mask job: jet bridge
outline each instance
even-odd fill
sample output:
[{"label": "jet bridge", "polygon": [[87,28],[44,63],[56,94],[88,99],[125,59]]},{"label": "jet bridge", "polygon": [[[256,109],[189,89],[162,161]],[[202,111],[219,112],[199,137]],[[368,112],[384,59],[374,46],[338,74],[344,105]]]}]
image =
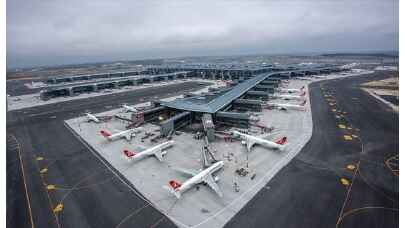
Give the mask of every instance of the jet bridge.
[{"label": "jet bridge", "polygon": [[247,113],[227,112],[224,112],[220,111],[222,112],[217,112],[215,115],[215,123],[242,128],[247,128],[249,127],[250,117]]},{"label": "jet bridge", "polygon": [[182,112],[160,123],[160,131],[161,135],[166,136],[172,133],[176,130],[180,128],[190,124],[192,120],[191,116],[191,112]]}]

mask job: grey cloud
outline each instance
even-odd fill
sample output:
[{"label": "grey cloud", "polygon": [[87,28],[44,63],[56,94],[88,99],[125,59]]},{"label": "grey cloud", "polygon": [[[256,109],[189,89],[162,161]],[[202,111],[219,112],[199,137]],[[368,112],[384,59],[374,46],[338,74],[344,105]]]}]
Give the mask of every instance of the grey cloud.
[{"label": "grey cloud", "polygon": [[398,50],[398,1],[363,0],[323,1],[309,0],[295,1],[215,1],[211,0],[203,1],[123,0],[119,1],[93,0],[82,1],[78,0],[63,1],[59,0],[13,0],[7,2],[7,58],[9,66],[40,65],[100,61],[191,55],[239,54],[260,52],[265,53],[326,51],[333,50]]}]

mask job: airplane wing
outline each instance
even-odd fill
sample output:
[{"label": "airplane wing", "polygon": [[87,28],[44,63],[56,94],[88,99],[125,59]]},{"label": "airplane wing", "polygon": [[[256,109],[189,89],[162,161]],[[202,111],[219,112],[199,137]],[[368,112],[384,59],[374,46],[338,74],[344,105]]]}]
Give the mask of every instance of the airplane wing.
[{"label": "airplane wing", "polygon": [[175,169],[175,170],[184,174],[184,175],[192,177],[198,174],[199,173],[195,171],[182,168],[177,167],[173,169]]},{"label": "airplane wing", "polygon": [[204,179],[204,182],[218,194],[218,196],[222,197],[223,195],[223,194],[219,187],[215,181],[211,174],[207,175]]},{"label": "airplane wing", "polygon": [[160,149],[156,151],[155,150],[154,154],[157,159],[161,162],[163,161],[163,159],[162,150]]}]

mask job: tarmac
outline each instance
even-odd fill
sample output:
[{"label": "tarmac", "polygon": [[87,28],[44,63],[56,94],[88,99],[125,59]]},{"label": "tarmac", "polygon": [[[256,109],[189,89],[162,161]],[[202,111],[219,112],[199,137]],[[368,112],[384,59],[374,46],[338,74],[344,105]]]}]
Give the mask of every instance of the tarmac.
[{"label": "tarmac", "polygon": [[[305,112],[290,110],[286,112],[275,110],[266,110],[260,114],[260,123],[265,126],[274,127],[275,131],[266,138],[273,141],[283,136],[287,136],[289,144],[284,152],[274,151],[259,147],[255,148],[254,152],[247,154],[245,147],[238,142],[234,143],[226,143],[218,140],[210,145],[217,151],[214,156],[225,161],[225,170],[219,174],[220,180],[219,185],[225,195],[221,199],[205,188],[199,188],[197,192],[191,191],[179,200],[170,195],[162,187],[175,177],[182,178],[172,167],[181,167],[196,170],[200,170],[200,155],[203,144],[200,140],[195,140],[191,134],[184,133],[180,136],[174,136],[175,145],[169,152],[166,161],[162,164],[153,159],[149,159],[133,164],[124,159],[122,151],[131,148],[136,151],[153,146],[155,144],[142,142],[139,136],[130,142],[123,140],[118,140],[114,142],[107,142],[98,134],[101,129],[125,129],[121,120],[111,121],[102,124],[86,123],[86,118],[80,117],[66,121],[70,128],[116,170],[122,175],[158,210],[167,216],[180,227],[222,227],[230,219],[284,166],[302,149],[312,135],[312,124],[311,111],[309,102]],[[311,82],[306,80],[291,80],[288,86],[290,88],[300,88]],[[240,177],[235,174],[235,170],[242,167],[249,167],[250,172],[249,177]],[[146,125],[142,133],[159,131],[158,126]],[[112,111],[95,114],[101,116],[119,114],[121,110],[117,109]],[[234,182],[239,186],[239,192],[234,191]],[[331,77],[319,77],[315,80],[322,80]],[[248,178],[255,173],[254,180]],[[276,101],[271,102],[285,103],[286,101]],[[182,181],[186,180],[183,176]]]},{"label": "tarmac", "polygon": [[7,106],[8,110],[16,110],[33,107],[44,105],[59,103],[74,100],[83,99],[87,99],[105,95],[108,94],[115,94],[124,93],[130,91],[135,91],[141,89],[158,87],[186,82],[186,81],[191,82],[210,83],[213,81],[202,79],[180,79],[164,82],[157,82],[145,84],[137,86],[126,86],[121,88],[113,89],[101,90],[96,92],[82,93],[78,94],[74,96],[68,96],[52,98],[48,100],[41,100],[39,92],[21,95],[17,96],[13,96],[7,97]]},{"label": "tarmac", "polygon": [[[346,227],[398,227],[398,178],[395,174],[395,157],[398,153],[398,115],[392,112],[389,107],[369,96],[357,88],[358,83],[388,77],[382,70],[374,74],[343,79],[312,83],[310,87],[310,92],[314,126],[312,138],[295,158],[275,175],[225,226],[230,227],[329,227],[333,226]],[[116,172],[112,172],[83,144],[74,137],[63,125],[63,120],[76,117],[87,110],[97,113],[116,108],[122,103],[140,103],[154,99],[151,94],[168,97],[192,90],[200,85],[186,84],[169,86],[165,90],[157,89],[143,90],[108,96],[73,101],[8,112],[7,131],[8,135],[7,158],[7,225],[11,227],[30,227],[31,217],[36,227],[169,227],[176,226],[166,216],[145,202],[143,198],[133,192],[135,188]],[[338,128],[336,115],[333,109],[347,111],[337,116],[343,115],[346,125],[352,127],[344,129]],[[322,82],[324,88],[334,96],[338,109],[332,108],[320,88]],[[355,171],[346,171],[346,164],[356,164]],[[350,186],[342,185],[341,177],[349,180]],[[361,139],[364,150],[359,150],[358,137]],[[351,133],[352,140],[344,140],[344,135]],[[350,131],[356,128],[360,129],[360,133],[355,134]],[[54,189],[46,190],[50,185],[54,185]],[[64,208],[57,207],[61,201]],[[10,136],[14,135],[17,142]],[[42,173],[45,166],[47,171]]]},{"label": "tarmac", "polygon": [[[390,77],[390,72],[378,72],[369,75],[318,82],[309,85],[314,126],[312,138],[299,154],[272,179],[225,227],[368,227],[399,227],[398,198],[399,190],[398,181],[398,152],[398,115],[390,107],[361,90],[358,85],[368,81],[378,80]],[[342,184],[342,177],[349,181],[347,186]],[[352,163],[356,169],[350,170],[346,167]],[[336,105],[331,105],[327,99],[333,99]],[[343,130],[339,124],[345,125]]]},{"label": "tarmac", "polygon": [[[201,150],[203,146],[203,141],[194,139],[193,135],[185,132],[178,136],[172,136],[175,143],[174,147],[168,150],[168,154],[163,164],[152,158],[134,163],[128,162],[124,157],[122,151],[128,149],[138,151],[142,148],[146,148],[157,145],[149,142],[141,143],[141,136],[147,132],[154,132],[160,128],[151,124],[143,125],[144,131],[128,143],[125,139],[109,142],[99,135],[99,130],[106,129],[110,131],[117,130],[123,130],[125,124],[120,120],[114,120],[101,124],[87,123],[85,116],[65,121],[74,132],[107,161],[116,170],[122,175],[154,206],[181,227],[221,227],[254,196],[277,171],[296,155],[309,139],[311,135],[312,124],[310,109],[303,111],[292,111],[284,112],[276,110],[266,110],[260,115],[261,119],[260,123],[276,129],[266,138],[274,141],[283,136],[287,136],[290,140],[285,152],[269,150],[258,146],[250,153],[246,155],[246,148],[238,141],[227,143],[221,140],[215,142],[210,145],[216,151],[215,156],[225,162],[225,169],[219,174],[220,180],[219,185],[225,195],[222,199],[212,193],[210,189],[202,187],[196,192],[192,188],[179,201],[161,187],[167,184],[172,178],[177,178],[183,181],[187,180],[172,167],[178,167],[196,170],[201,169]],[[249,175],[245,177],[240,177],[234,173],[237,168],[246,167],[247,163],[250,171]],[[299,88],[308,82],[302,81],[292,81],[290,84],[291,88]],[[118,114],[123,110],[117,109],[106,112],[95,114],[101,116]],[[235,193],[234,186],[235,181],[241,190]],[[251,180],[252,174],[256,174],[256,178]],[[260,135],[260,131],[256,128],[256,134]],[[229,160],[224,158],[231,156]]]},{"label": "tarmac", "polygon": [[[37,227],[131,227],[136,226],[149,227],[156,223],[164,227],[175,227],[173,223],[168,220],[157,211],[145,204],[144,200],[133,194],[132,190],[108,169],[104,165],[100,160],[96,159],[84,144],[76,139],[66,128],[62,121],[80,115],[87,110],[95,112],[100,112],[119,106],[123,103],[129,104],[153,101],[155,96],[162,98],[173,96],[203,88],[199,83],[187,82],[163,87],[145,89],[129,92],[86,99],[76,100],[7,112],[7,227]],[[53,212],[63,198],[61,211]],[[40,172],[47,168],[45,173]]]}]

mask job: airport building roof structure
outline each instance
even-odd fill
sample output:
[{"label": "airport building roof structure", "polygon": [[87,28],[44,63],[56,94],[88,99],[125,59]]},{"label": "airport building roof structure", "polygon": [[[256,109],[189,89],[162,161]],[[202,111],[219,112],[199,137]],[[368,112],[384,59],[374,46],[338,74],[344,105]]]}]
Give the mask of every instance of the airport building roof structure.
[{"label": "airport building roof structure", "polygon": [[136,81],[145,79],[152,80],[161,78],[165,78],[185,74],[183,75],[190,73],[186,71],[181,71],[179,72],[169,73],[165,74],[153,75],[140,75],[123,77],[119,77],[100,79],[92,81],[73,82],[68,84],[60,85],[48,85],[44,90],[50,91],[55,90],[63,89],[71,87],[82,86],[88,86],[98,84],[114,83],[124,81],[130,80],[134,80]]},{"label": "airport building roof structure", "polygon": [[219,93],[216,97],[211,98],[199,97],[193,97],[181,99],[177,99],[173,101],[169,102],[161,102],[161,105],[172,108],[191,111],[195,112],[210,113],[215,113],[226,106],[246,92],[258,84],[263,80],[274,73],[265,73],[249,79],[237,85],[230,90],[223,93]]},{"label": "airport building roof structure", "polygon": [[47,83],[54,83],[54,84],[66,82],[71,82],[88,80],[99,79],[111,78],[124,77],[139,75],[142,75],[148,73],[144,70],[136,70],[132,71],[116,72],[96,73],[92,74],[74,75],[71,75],[55,77],[51,77],[46,80]]},{"label": "airport building roof structure", "polygon": [[235,100],[267,78],[273,76],[278,76],[281,74],[288,74],[297,73],[310,70],[319,72],[324,71],[335,70],[338,68],[334,67],[310,68],[304,67],[306,68],[292,71],[287,71],[268,73],[263,73],[246,80],[236,85],[230,90],[220,93],[216,94],[216,96],[203,96],[183,98],[168,102],[161,102],[161,105],[171,108],[195,112],[208,113],[215,113],[219,111],[223,108],[230,104]]},{"label": "airport building roof structure", "polygon": [[268,69],[272,69],[275,67],[266,65],[267,66],[262,66],[242,65],[229,65],[231,66],[225,65],[164,65],[160,66],[156,66],[155,68],[163,68],[161,69],[168,68],[178,68],[194,70],[242,70],[257,70]]},{"label": "airport building roof structure", "polygon": [[252,76],[253,75],[272,72],[293,71],[304,71],[319,70],[326,69],[335,68],[338,66],[329,64],[328,65],[324,64],[323,65],[319,64],[302,65],[298,64],[283,65],[279,65],[275,66],[270,64],[264,65],[257,64],[253,65],[231,65],[201,64],[177,64],[175,65],[163,65],[148,67],[148,70],[155,71],[181,71],[206,72],[219,72],[226,73],[226,72],[246,75],[247,74]]}]

